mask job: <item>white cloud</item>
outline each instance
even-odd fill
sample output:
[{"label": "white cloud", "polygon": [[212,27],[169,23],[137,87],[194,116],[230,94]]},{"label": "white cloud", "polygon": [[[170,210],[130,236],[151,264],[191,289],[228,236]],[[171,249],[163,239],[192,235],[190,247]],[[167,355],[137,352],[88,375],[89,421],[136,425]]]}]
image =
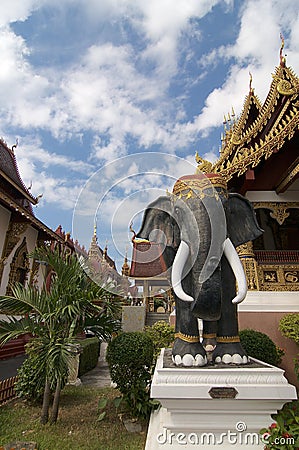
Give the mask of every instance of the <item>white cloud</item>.
[{"label": "white cloud", "polygon": [[[271,81],[271,75],[274,71],[275,66],[279,65],[280,32],[292,30],[290,34],[290,41],[293,42],[294,31],[298,29],[298,9],[292,0],[277,1],[265,0],[248,0],[244,5],[241,11],[241,22],[239,34],[234,44],[214,49],[203,58],[203,64],[217,65],[222,60],[231,61],[231,66],[222,85],[212,91],[206,99],[204,107],[199,115],[189,125],[190,129],[197,128],[201,131],[203,136],[208,135],[211,128],[220,126],[223,120],[223,115],[230,111],[232,106],[237,114],[241,112],[244,100],[249,91],[249,71],[253,76],[253,86],[257,95],[263,102],[268,92]],[[299,68],[299,46],[297,42],[288,59],[291,66],[298,72]]]},{"label": "white cloud", "polygon": [[30,16],[32,12],[43,4],[43,0],[1,0],[1,8],[0,23],[0,27],[8,24],[12,22],[20,21],[24,21]]}]

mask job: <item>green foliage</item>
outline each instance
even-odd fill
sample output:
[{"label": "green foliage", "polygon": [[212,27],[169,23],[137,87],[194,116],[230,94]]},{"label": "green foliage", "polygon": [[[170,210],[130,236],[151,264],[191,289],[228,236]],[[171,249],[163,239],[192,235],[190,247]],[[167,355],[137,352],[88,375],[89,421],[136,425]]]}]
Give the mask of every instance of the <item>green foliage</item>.
[{"label": "green foliage", "polygon": [[[24,286],[20,284],[16,284],[12,287],[13,295],[0,297],[0,310],[5,311],[8,316],[7,320],[0,320],[0,345],[16,337],[26,333],[31,333],[34,338],[31,344],[38,361],[34,361],[34,365],[38,367],[38,371],[45,379],[43,403],[41,418],[42,423],[48,422],[49,402],[51,391],[55,390],[51,421],[56,422],[59,404],[60,391],[68,372],[68,368],[72,357],[72,348],[76,341],[77,332],[83,329],[85,318],[96,316],[104,312],[111,314],[119,310],[117,303],[113,303],[110,295],[100,286],[95,283],[86,275],[81,264],[75,255],[62,256],[58,249],[53,250],[49,247],[39,249],[31,256],[45,263],[48,271],[47,280],[52,282],[40,290],[33,286]],[[22,318],[15,319],[16,314]]]},{"label": "green foliage", "polygon": [[291,450],[299,448],[299,401],[297,400],[292,402],[286,403],[283,407],[277,414],[273,414],[272,418],[276,421],[267,428],[260,429],[260,434],[262,434],[262,440],[265,445],[264,450]]},{"label": "green foliage", "polygon": [[[37,350],[37,341],[32,341],[26,345],[26,352],[27,356],[22,365],[18,370],[18,380],[15,386],[15,391],[19,397],[35,402],[39,402],[42,400],[46,378],[46,373],[44,365],[41,362],[40,354]],[[64,366],[64,375],[61,379],[61,387],[63,388],[67,381],[68,371],[68,367]],[[55,391],[55,379],[53,375],[51,382],[51,390]]]},{"label": "green foliage", "polygon": [[255,358],[272,365],[277,365],[281,362],[281,358],[284,353],[282,349],[278,349],[275,344],[270,338],[270,337],[263,333],[252,329],[244,329],[246,330],[241,330],[239,334],[242,346],[248,355]]},{"label": "green foliage", "polygon": [[121,326],[121,321],[113,316],[106,314],[104,310],[102,310],[101,313],[93,317],[86,318],[84,322],[85,330],[89,330],[93,332],[97,337],[101,341],[109,342],[112,338],[112,336],[120,330]]},{"label": "green foliage", "polygon": [[292,314],[288,314],[281,318],[279,325],[280,330],[283,335],[284,336],[293,340],[298,344],[299,344],[299,313],[290,313]]},{"label": "green foliage", "polygon": [[[21,441],[32,441],[37,442],[39,450],[114,450],[118,449],[125,450],[139,450],[145,448],[146,433],[128,433],[119,417],[119,411],[115,409],[113,399],[119,395],[117,390],[109,387],[101,388],[93,386],[82,385],[78,387],[66,386],[61,395],[61,401],[63,417],[53,426],[42,426],[37,419],[40,412],[40,405],[18,400],[0,406],[0,447],[12,442]],[[105,419],[101,422],[96,421],[98,401],[102,396],[108,399]],[[146,429],[146,421],[143,428]]]},{"label": "green foliage", "polygon": [[164,321],[158,321],[153,325],[149,327],[145,327],[145,332],[151,339],[154,345],[154,360],[158,357],[162,348],[166,348],[170,347],[174,340],[174,336],[175,332],[174,327]]},{"label": "green foliage", "polygon": [[15,386],[15,391],[18,396],[25,399],[32,401],[39,401],[42,399],[45,381],[45,373],[41,373],[40,369],[39,356],[33,353],[29,353],[22,365],[18,370],[18,380]]},{"label": "green foliage", "polygon": [[147,418],[153,409],[157,409],[158,405],[156,401],[150,399],[151,366],[153,362],[154,346],[152,341],[146,333],[138,332],[122,333],[116,337],[108,344],[106,357],[109,367],[112,381],[117,384],[117,389],[121,392],[123,400],[127,407],[129,412],[133,417],[142,418]]},{"label": "green foliage", "polygon": [[94,338],[89,338],[82,340],[79,342],[82,349],[80,356],[79,369],[79,377],[83,375],[90,370],[96,367],[98,360],[100,345],[99,341],[97,337],[92,337]]},{"label": "green foliage", "polygon": [[[292,339],[298,346],[299,344],[299,313],[290,313],[281,318],[279,325],[279,328],[282,334],[286,337]],[[298,380],[299,380],[299,354],[298,357],[294,359],[294,370]]]}]

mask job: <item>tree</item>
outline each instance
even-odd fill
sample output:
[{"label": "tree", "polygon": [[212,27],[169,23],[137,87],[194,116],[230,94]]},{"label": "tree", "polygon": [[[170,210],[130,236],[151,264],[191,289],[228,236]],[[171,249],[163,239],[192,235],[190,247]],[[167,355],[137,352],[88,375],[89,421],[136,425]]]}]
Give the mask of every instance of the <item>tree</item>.
[{"label": "tree", "polygon": [[90,280],[76,256],[70,255],[66,258],[61,256],[57,249],[53,251],[49,247],[36,250],[33,256],[45,263],[50,270],[49,276],[52,282],[45,284],[40,290],[33,286],[24,287],[21,283],[12,287],[12,296],[0,296],[0,309],[8,315],[7,320],[0,320],[0,345],[28,332],[32,335],[31,349],[38,358],[39,363],[38,372],[44,375],[41,379],[45,379],[43,401],[41,415],[41,423],[46,424],[49,418],[50,402],[51,394],[54,390],[54,396],[51,413],[50,422],[53,423],[57,421],[59,407],[60,393],[67,377],[70,360],[73,356],[73,351],[78,331],[83,329],[85,319],[100,316],[105,311],[111,314],[117,313],[119,309],[119,302],[112,303],[110,294],[99,285]]}]

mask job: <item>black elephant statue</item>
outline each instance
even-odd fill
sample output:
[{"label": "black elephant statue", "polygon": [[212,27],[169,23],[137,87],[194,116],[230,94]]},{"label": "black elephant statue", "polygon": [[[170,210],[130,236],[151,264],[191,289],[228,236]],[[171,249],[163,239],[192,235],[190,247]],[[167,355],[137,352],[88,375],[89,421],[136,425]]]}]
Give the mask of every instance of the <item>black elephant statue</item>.
[{"label": "black elephant statue", "polygon": [[[160,197],[146,207],[141,227],[135,238],[161,244],[164,259],[168,268],[168,274],[174,293],[176,309],[175,339],[172,351],[172,357],[175,365],[192,366],[203,366],[207,364],[206,350],[213,350],[212,361],[218,363],[247,364],[248,358],[240,342],[238,331],[237,304],[245,298],[247,291],[246,277],[235,247],[253,240],[262,234],[263,230],[259,228],[252,205],[241,195],[228,192],[225,180],[218,174],[198,174],[182,176],[174,185],[173,193]],[[198,318],[203,319],[203,338],[202,343],[199,335]]]}]

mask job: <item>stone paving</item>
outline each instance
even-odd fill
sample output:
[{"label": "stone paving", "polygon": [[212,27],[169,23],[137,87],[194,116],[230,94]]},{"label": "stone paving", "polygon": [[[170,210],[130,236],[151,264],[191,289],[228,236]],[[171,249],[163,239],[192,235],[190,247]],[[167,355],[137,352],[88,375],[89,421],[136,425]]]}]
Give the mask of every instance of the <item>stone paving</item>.
[{"label": "stone paving", "polygon": [[81,377],[81,381],[83,385],[91,385],[97,387],[109,387],[111,384],[111,380],[108,365],[105,358],[107,343],[101,343],[100,351],[100,355],[97,366],[93,369],[85,374]]}]

